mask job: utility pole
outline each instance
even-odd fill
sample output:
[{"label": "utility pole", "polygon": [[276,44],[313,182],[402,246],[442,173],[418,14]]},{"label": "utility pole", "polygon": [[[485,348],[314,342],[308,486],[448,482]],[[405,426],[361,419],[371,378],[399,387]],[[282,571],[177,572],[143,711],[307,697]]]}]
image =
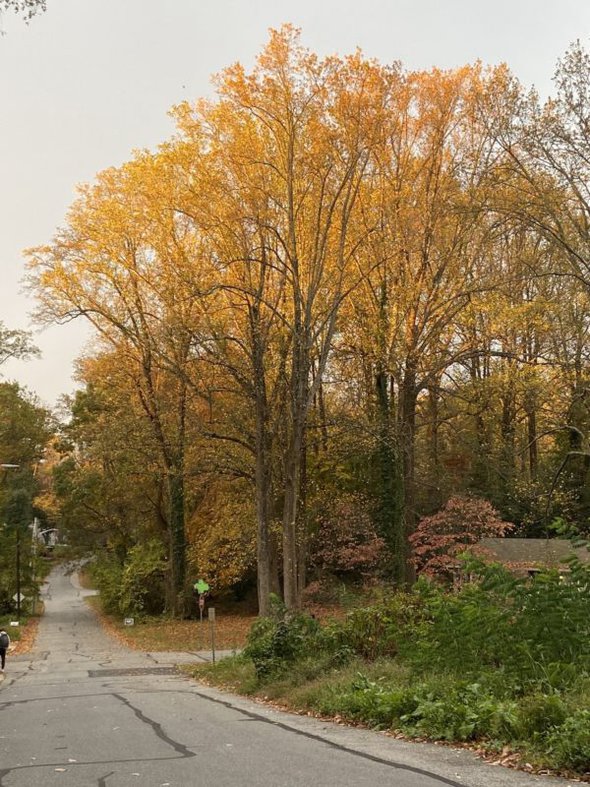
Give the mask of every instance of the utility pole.
[{"label": "utility pole", "polygon": [[16,574],[17,616],[18,623],[20,623],[21,611],[21,580],[20,557],[20,528],[17,524],[16,531]]}]

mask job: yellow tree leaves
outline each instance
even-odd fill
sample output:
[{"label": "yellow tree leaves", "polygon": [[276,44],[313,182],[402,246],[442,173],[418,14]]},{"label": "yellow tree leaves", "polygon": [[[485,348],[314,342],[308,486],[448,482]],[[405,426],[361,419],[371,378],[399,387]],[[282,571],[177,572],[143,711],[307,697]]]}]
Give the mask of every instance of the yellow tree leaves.
[{"label": "yellow tree leaves", "polygon": [[[305,580],[306,553],[305,488],[310,409],[351,402],[354,419],[366,416],[385,447],[381,457],[383,533],[395,555],[397,581],[408,578],[407,539],[416,515],[415,446],[424,392],[434,413],[445,383],[467,386],[477,379],[480,362],[493,370],[510,414],[514,366],[491,358],[526,354],[526,364],[535,364],[553,326],[552,291],[536,282],[534,273],[550,258],[532,221],[524,228],[513,210],[516,186],[531,190],[531,182],[515,171],[507,140],[518,124],[515,119],[524,99],[506,67],[486,69],[479,64],[450,71],[406,72],[398,65],[384,66],[358,53],[320,58],[301,44],[299,31],[287,25],[272,34],[251,72],[236,63],[216,77],[217,97],[173,108],[179,133],[153,153],[141,151],[126,165],[100,173],[94,185],[83,188],[62,229],[48,246],[31,251],[31,274],[45,318],[60,321],[84,315],[101,335],[102,366],[125,386],[150,433],[167,487],[167,520],[173,596],[182,593],[186,523],[202,521],[211,506],[231,511],[233,536],[223,541],[223,516],[216,512],[208,543],[227,544],[227,560],[240,568],[238,520],[243,510],[245,535],[255,531],[259,601],[263,613],[278,578],[274,521],[282,521],[282,577],[286,603],[295,607]],[[249,482],[254,493],[246,504],[221,495],[232,478],[243,496]]]}]

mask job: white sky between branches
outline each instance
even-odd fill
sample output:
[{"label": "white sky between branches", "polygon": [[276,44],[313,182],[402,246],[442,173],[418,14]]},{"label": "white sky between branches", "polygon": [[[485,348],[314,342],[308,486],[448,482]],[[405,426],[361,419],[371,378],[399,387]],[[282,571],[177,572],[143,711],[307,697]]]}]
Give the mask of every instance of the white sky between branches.
[{"label": "white sky between branches", "polygon": [[[174,131],[166,112],[175,102],[212,94],[210,76],[238,59],[249,68],[268,37],[268,29],[289,21],[303,29],[303,43],[320,54],[347,54],[357,47],[384,63],[400,60],[409,69],[450,68],[478,60],[491,64],[506,62],[525,86],[535,85],[543,97],[548,96],[557,59],[576,38],[590,49],[590,2],[582,0],[304,0],[47,0],[47,12],[26,25],[22,19],[6,13],[0,21],[0,244],[0,318],[10,328],[34,328],[29,319],[35,303],[22,291],[23,263],[21,249],[49,241],[74,198],[76,184],[91,181],[99,170],[125,162],[135,148],[154,148]],[[71,325],[53,327],[35,335],[43,359],[28,362],[12,361],[1,369],[3,379],[16,379],[50,405],[74,389],[72,361],[81,352],[90,332],[81,320]]]}]

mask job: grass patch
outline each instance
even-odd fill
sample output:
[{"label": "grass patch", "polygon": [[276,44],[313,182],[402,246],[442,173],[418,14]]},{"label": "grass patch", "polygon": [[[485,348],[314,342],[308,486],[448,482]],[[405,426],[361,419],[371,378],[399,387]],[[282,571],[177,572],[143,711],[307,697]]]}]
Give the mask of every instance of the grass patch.
[{"label": "grass patch", "polygon": [[[124,621],[117,617],[103,613],[101,606],[100,597],[87,597],[87,601],[96,611],[104,628],[126,646],[135,650],[159,652],[164,651],[190,651],[209,650],[211,646],[211,635],[208,621],[183,620],[183,621],[164,618],[150,618],[136,619],[134,626],[125,626]],[[244,647],[254,616],[224,614],[218,610],[215,626],[215,650],[239,650]]]},{"label": "grass patch", "polygon": [[207,684],[221,687],[248,696],[255,696],[259,687],[254,667],[250,660],[238,654],[238,655],[225,658],[213,664],[184,665],[180,669],[187,674]]}]

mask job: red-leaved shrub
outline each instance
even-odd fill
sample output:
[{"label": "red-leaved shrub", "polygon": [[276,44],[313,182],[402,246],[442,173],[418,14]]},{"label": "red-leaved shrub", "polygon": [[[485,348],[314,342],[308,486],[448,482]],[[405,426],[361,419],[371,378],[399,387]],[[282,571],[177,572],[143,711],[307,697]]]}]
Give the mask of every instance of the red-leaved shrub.
[{"label": "red-leaved shrub", "polygon": [[369,510],[369,505],[366,499],[359,495],[345,493],[331,502],[329,507],[319,516],[318,529],[309,541],[311,564],[322,572],[326,571],[335,574],[353,574],[362,575],[375,569],[382,558],[385,544],[377,534]]},{"label": "red-leaved shrub", "polygon": [[412,560],[418,572],[432,577],[445,578],[451,577],[459,554],[467,550],[474,552],[478,551],[476,546],[482,537],[502,537],[513,528],[512,524],[502,520],[496,510],[487,500],[467,497],[452,497],[438,513],[424,517],[420,520],[416,529],[409,539],[413,551]]}]

